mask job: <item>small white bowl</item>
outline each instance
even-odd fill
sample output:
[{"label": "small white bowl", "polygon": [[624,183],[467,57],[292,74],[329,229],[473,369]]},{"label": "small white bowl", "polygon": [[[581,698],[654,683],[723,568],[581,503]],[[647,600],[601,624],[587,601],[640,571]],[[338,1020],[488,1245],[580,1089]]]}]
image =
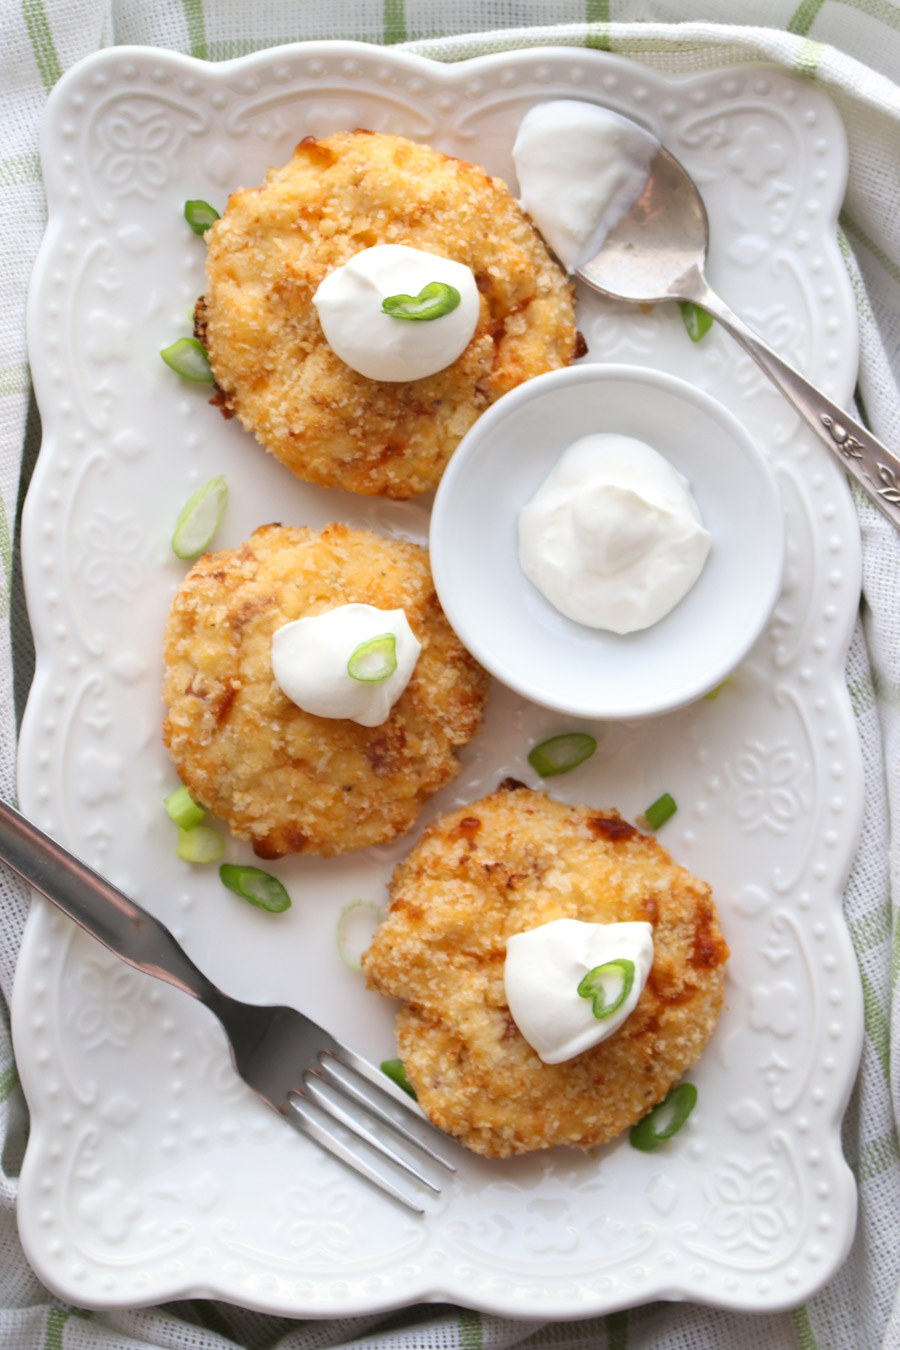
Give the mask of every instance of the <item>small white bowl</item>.
[{"label": "small white bowl", "polygon": [[[694,701],[724,681],[751,648],[767,622],[781,586],[785,526],[780,498],[769,463],[738,420],[712,397],[668,374],[632,366],[582,365],[539,376],[503,397],[478,420],[454,453],[436,495],[430,530],[431,562],[436,588],[448,619],[467,648],[498,679],[532,701],[576,717],[616,719],[656,715]],[[696,585],[670,613],[650,628],[623,636],[582,626],[560,614],[525,577],[518,562],[517,517],[565,450],[580,437],[597,432],[621,433],[647,442],[687,478],[713,545]]]}]

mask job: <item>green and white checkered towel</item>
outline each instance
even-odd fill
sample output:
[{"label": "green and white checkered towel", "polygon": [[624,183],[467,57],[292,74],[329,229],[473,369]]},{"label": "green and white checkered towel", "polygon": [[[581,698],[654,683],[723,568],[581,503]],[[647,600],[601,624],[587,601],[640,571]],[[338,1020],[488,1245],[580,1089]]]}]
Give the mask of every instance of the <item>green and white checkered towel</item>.
[{"label": "green and white checkered towel", "polygon": [[[101,46],[117,43],[150,44],[217,61],[287,41],[340,37],[395,44],[444,62],[515,47],[557,44],[602,48],[675,74],[764,59],[817,81],[840,108],[850,139],[850,180],[842,223],[842,246],[858,300],[861,334],[860,405],[875,433],[896,448],[900,443],[900,89],[900,8],[893,0],[331,0],[326,6],[306,0],[0,0],[0,480],[0,795],[14,801],[15,717],[27,694],[32,658],[16,549],[18,510],[39,443],[39,424],[30,391],[24,336],[25,293],[46,216],[36,142],[45,97],[64,69]],[[862,1350],[900,1346],[900,1072],[891,1044],[900,1041],[900,1015],[894,1003],[899,951],[893,884],[900,881],[900,852],[892,840],[900,809],[900,537],[868,504],[861,504],[865,600],[846,668],[866,765],[865,819],[859,855],[847,888],[846,911],[862,974],[867,1025],[861,1072],[845,1123],[844,1146],[860,1185],[860,1219],[855,1245],[843,1269],[808,1306],[780,1316],[739,1315],[684,1305],[657,1304],[586,1322],[547,1326],[437,1307],[325,1323],[292,1321],[202,1301],[92,1315],[59,1304],[31,1273],[18,1243],[15,1214],[17,1179],[27,1131],[27,1116],[12,1056],[7,1010],[28,895],[5,872],[0,878],[0,985],[5,1001],[0,1018],[0,1347],[4,1350],[81,1350],[170,1347],[174,1350],[298,1350],[347,1345],[415,1350],[523,1346],[756,1350],[756,1346]]]}]

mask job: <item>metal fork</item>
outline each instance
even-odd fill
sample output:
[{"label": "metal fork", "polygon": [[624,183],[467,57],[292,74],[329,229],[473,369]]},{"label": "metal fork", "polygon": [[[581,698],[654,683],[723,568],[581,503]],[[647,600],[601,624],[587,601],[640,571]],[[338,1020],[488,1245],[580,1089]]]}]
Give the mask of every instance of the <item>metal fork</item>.
[{"label": "metal fork", "polygon": [[0,860],[126,963],[168,983],[201,1001],[219,1020],[226,1031],[235,1068],[252,1089],[286,1121],[415,1212],[425,1213],[421,1203],[392,1178],[392,1167],[398,1167],[401,1181],[411,1177],[437,1194],[441,1188],[421,1168],[420,1152],[451,1173],[456,1170],[447,1153],[451,1143],[429,1124],[411,1098],[363,1058],[337,1041],[309,1018],[289,1006],[260,1006],[239,1001],[223,993],[196,967],[163,924],[5,803],[0,802]]}]

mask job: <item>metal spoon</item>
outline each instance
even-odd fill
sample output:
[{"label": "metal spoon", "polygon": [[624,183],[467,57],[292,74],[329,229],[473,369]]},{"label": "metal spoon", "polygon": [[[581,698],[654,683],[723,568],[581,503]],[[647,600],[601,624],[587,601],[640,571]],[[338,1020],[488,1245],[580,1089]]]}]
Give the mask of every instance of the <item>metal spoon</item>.
[{"label": "metal spoon", "polygon": [[593,289],[612,298],[639,303],[654,303],[672,299],[690,301],[711,315],[742,345],[885,516],[900,530],[900,460],[855,420],[831,401],[782,359],[711,290],[704,274],[709,232],[706,210],[695,184],[681,164],[662,147],[652,162],[646,188],[629,213],[609,232],[598,254],[576,269],[576,275]]}]

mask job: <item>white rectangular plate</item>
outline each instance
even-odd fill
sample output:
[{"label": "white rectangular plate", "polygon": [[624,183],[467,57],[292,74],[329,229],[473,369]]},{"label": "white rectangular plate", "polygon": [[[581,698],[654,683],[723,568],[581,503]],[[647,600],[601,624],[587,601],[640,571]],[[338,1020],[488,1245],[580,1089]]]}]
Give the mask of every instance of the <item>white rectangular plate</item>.
[{"label": "white rectangular plate", "polygon": [[[842,668],[859,592],[859,531],[845,480],[753,365],[716,329],[694,347],[673,305],[645,312],[581,296],[579,317],[591,358],[660,366],[711,391],[742,418],[772,456],[789,529],[785,586],[770,628],[720,696],[655,722],[596,726],[600,752],[552,791],[632,816],[666,790],[680,806],[660,837],[678,859],[712,883],[731,950],[726,1011],[695,1073],[700,1103],[684,1131],[655,1154],[637,1153],[625,1139],[587,1154],[566,1149],[493,1164],[470,1155],[423,1220],[411,1216],[284,1126],[233,1074],[219,1025],[184,996],[120,964],[43,903],[33,905],[13,997],[16,1052],[34,1121],[19,1194],[21,1235],[34,1268],[52,1289],[83,1306],[131,1306],[199,1294],[302,1317],[357,1314],[420,1300],[448,1300],[515,1317],[582,1317],[661,1297],[765,1311],[800,1303],[838,1268],[853,1237],[856,1191],[840,1150],[839,1126],[860,1054],[862,1022],[858,975],[840,905],[861,816],[861,765]],[[847,165],[843,127],[816,87],[763,67],[737,67],[674,80],[602,53],[562,49],[499,55],[446,67],[375,47],[335,43],[282,48],[214,66],[153,49],[108,49],[68,72],[49,99],[42,151],[51,215],[31,288],[28,337],[45,438],[28,501],[22,541],[38,665],[20,746],[20,802],[32,818],[160,916],[214,981],[239,998],[295,1004],[375,1061],[393,1055],[392,1010],[339,961],[335,933],[341,906],[358,897],[384,903],[390,870],[415,839],[329,861],[298,857],[275,865],[295,901],[283,916],[261,913],[223,890],[215,872],[179,862],[161,799],[176,781],[160,739],[161,636],[169,601],[185,570],[168,548],[176,512],[197,484],[225,472],[233,493],[216,546],[235,546],[262,522],[320,525],[334,518],[425,539],[428,508],[326,492],[299,482],[159,361],[158,350],[189,331],[186,312],[203,289],[204,248],[180,216],[189,196],[223,205],[229,189],[255,184],[305,136],[360,126],[412,136],[512,179],[511,147],[518,120],[535,101],[586,97],[644,121],[698,178],[712,218],[711,282],[760,332],[839,401],[850,397],[856,364],[855,308],[834,236]],[[494,687],[485,731],[465,753],[461,777],[427,807],[422,822],[493,789],[507,773],[537,785],[524,757],[532,743],[563,729],[559,719]],[[250,860],[247,847],[230,840],[227,857]]]}]

